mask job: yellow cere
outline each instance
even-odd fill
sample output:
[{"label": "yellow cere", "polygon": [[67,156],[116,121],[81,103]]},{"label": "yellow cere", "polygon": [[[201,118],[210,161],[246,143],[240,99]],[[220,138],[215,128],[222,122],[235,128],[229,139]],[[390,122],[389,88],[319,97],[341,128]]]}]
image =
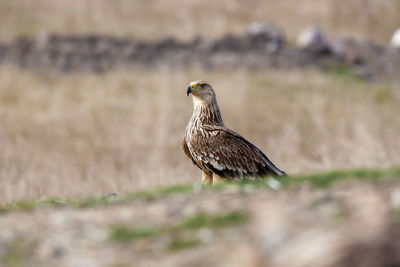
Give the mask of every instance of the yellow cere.
[{"label": "yellow cere", "polygon": [[196,83],[195,82],[191,82],[190,85],[191,88],[193,89]]}]

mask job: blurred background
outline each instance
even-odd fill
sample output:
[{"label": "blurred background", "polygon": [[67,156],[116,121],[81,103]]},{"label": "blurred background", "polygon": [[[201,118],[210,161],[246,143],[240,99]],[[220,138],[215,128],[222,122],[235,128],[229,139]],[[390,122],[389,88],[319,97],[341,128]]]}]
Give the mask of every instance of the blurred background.
[{"label": "blurred background", "polygon": [[147,40],[156,40],[162,37],[167,37],[171,36],[183,40],[189,40],[195,36],[200,35],[207,37],[219,37],[228,33],[239,33],[250,23],[254,21],[262,21],[272,23],[286,33],[289,39],[294,40],[300,31],[311,25],[317,25],[331,34],[336,35],[367,38],[387,43],[393,33],[399,26],[399,15],[400,9],[399,0],[353,0],[349,1],[341,0],[322,0],[318,1],[306,0],[285,0],[279,1],[267,0],[233,1],[225,0],[219,1],[173,0],[169,1],[163,0],[138,1],[120,0],[112,2],[105,0],[70,0],[67,5],[64,1],[41,0],[37,1],[21,0],[4,0],[1,4],[1,40],[9,40],[24,35],[34,36],[46,32],[83,34],[94,33],[123,37],[127,36]]},{"label": "blurred background", "polygon": [[192,102],[185,92],[189,81],[203,79],[211,83],[216,91],[225,124],[258,145],[280,168],[291,174],[360,167],[381,168],[399,165],[400,151],[400,82],[400,36],[393,36],[400,23],[400,0],[284,0],[278,1],[144,0],[140,1],[72,0],[68,1],[40,0],[1,0],[0,9],[0,203],[19,200],[129,192],[161,185],[199,182],[201,173],[182,152],[180,143],[192,111]]}]

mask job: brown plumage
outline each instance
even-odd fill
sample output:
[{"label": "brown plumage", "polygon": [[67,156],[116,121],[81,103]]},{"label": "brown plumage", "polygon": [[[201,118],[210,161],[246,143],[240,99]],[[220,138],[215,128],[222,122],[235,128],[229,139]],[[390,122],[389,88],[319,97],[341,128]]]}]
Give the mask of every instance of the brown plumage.
[{"label": "brown plumage", "polygon": [[203,171],[202,182],[207,184],[219,182],[229,178],[250,177],[260,177],[268,175],[272,175],[281,176],[286,174],[274,165],[261,150],[241,136],[228,128],[224,125],[216,99],[215,93],[211,86],[205,81],[191,82],[187,90],[187,95],[192,94],[194,105],[193,114],[186,128],[185,136],[182,142],[183,149],[185,153],[192,161],[197,166]]}]

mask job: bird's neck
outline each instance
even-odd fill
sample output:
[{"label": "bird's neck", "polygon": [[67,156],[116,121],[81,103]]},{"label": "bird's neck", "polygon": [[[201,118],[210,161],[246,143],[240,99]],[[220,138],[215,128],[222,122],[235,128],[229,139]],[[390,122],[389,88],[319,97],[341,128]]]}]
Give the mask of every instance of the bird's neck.
[{"label": "bird's neck", "polygon": [[199,99],[193,98],[194,106],[193,113],[191,118],[187,126],[185,138],[188,143],[193,136],[199,134],[199,132],[202,134],[206,134],[204,131],[203,126],[209,125],[212,126],[224,126],[219,108],[217,104],[216,100],[212,101],[203,101]]},{"label": "bird's neck", "polygon": [[224,125],[219,107],[215,98],[214,99],[205,101],[201,99],[197,98],[193,98],[194,107],[193,112],[193,114],[191,120],[198,120],[198,124],[203,125],[207,125],[222,126]]}]

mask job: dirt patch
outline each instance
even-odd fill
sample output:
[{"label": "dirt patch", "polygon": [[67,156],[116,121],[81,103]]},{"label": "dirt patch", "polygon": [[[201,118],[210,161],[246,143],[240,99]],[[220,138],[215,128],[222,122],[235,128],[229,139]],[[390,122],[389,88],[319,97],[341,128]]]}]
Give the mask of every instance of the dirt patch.
[{"label": "dirt patch", "polygon": [[126,203],[112,204],[83,208],[62,207],[56,208],[43,208],[26,212],[7,212],[0,214],[0,258],[5,266],[159,266],[160,262],[165,266],[400,266],[399,196],[400,184],[398,180],[369,182],[345,181],[326,189],[315,189],[308,185],[277,191],[256,188],[250,185],[242,187],[231,185],[219,190],[200,190],[193,193],[176,193],[158,198],[145,198]]}]

